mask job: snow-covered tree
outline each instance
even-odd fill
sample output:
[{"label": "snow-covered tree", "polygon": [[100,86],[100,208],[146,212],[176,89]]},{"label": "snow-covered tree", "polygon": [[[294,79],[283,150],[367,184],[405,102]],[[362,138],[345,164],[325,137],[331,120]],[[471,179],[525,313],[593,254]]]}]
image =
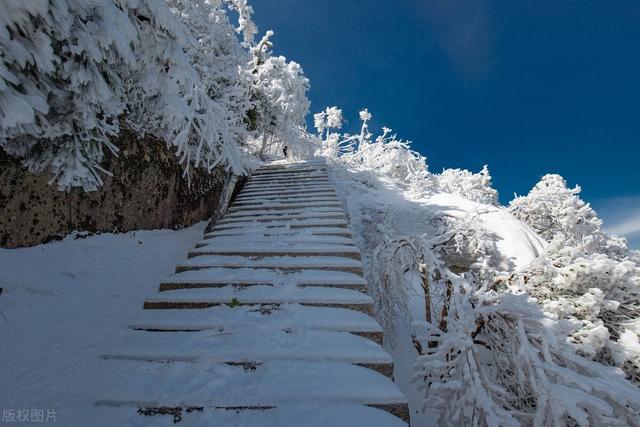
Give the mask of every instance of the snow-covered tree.
[{"label": "snow-covered tree", "polygon": [[253,58],[252,62],[253,86],[259,132],[263,135],[260,151],[261,157],[271,144],[287,145],[294,155],[298,152],[308,152],[310,149],[307,143],[307,136],[303,135],[304,123],[304,118],[308,112],[310,104],[306,94],[309,88],[309,81],[305,76],[300,65],[281,56],[272,56],[271,52],[272,44],[270,40],[274,31],[268,31],[259,43],[252,50]]},{"label": "snow-covered tree", "polygon": [[329,139],[331,129],[341,129],[343,120],[342,110],[334,106],[328,107],[324,111],[314,114],[314,125],[320,137],[324,136],[325,140]]},{"label": "snow-covered tree", "polygon": [[533,188],[527,196],[518,197],[511,201],[508,210],[517,218],[528,224],[547,241],[551,241],[557,234],[562,235],[565,241],[575,246],[589,247],[599,242],[594,241],[600,237],[600,229],[602,222],[597,216],[589,204],[580,199],[579,195],[581,191],[581,187],[568,188],[565,180],[560,175],[549,174],[544,176]]},{"label": "snow-covered tree", "polygon": [[[100,164],[105,150],[118,151],[109,139],[119,133],[119,117],[125,110],[125,88],[123,84],[123,69],[136,66],[135,44],[138,36],[136,25],[138,7],[126,2],[120,7],[114,2],[89,2],[69,0],[35,1],[15,1],[3,2],[3,11],[0,17],[0,115],[0,146],[10,154],[23,160],[33,172],[47,170],[51,172],[61,187],[81,185],[90,190],[101,183]],[[145,8],[146,2],[142,1],[138,8]],[[168,12],[164,3],[161,8]]]},{"label": "snow-covered tree", "polygon": [[579,197],[580,187],[567,188],[566,181],[558,175],[545,175],[527,196],[517,198],[509,205],[509,212],[530,225],[542,236],[550,242],[545,253],[527,268],[501,280],[510,285],[524,290],[539,300],[545,311],[555,318],[568,320],[575,327],[568,335],[568,342],[581,354],[603,363],[623,368],[630,379],[640,385],[640,253],[628,250],[625,240],[606,234],[601,228],[602,222],[591,207]]},{"label": "snow-covered tree", "polygon": [[[172,11],[180,18],[179,23],[183,35],[177,35],[168,43],[161,42],[161,36],[155,34],[154,29],[144,21],[139,31],[143,40],[156,40],[141,44],[141,55],[148,63],[143,60],[138,62],[146,65],[128,75],[134,89],[128,99],[132,112],[129,117],[135,128],[143,132],[151,132],[172,142],[177,148],[177,154],[188,170],[189,165],[203,166],[210,170],[222,161],[238,173],[243,170],[240,160],[238,145],[246,136],[247,130],[244,124],[248,103],[250,83],[247,73],[242,70],[249,58],[247,53],[241,49],[222,3],[203,1],[171,0]],[[165,21],[172,22],[171,17],[167,16]],[[159,70],[156,64],[162,64]]]},{"label": "snow-covered tree", "polygon": [[[252,9],[246,0],[90,0],[6,1],[0,18],[0,146],[11,155],[21,159],[34,172],[50,172],[61,189],[78,186],[91,191],[101,184],[104,171],[100,165],[107,150],[118,154],[114,141],[123,125],[142,133],[150,133],[172,144],[187,173],[191,165],[210,169],[220,164],[237,172],[243,172],[239,149],[250,130],[255,97],[266,100],[262,111],[264,128],[273,136],[283,137],[299,127],[309,105],[304,93],[309,85],[298,64],[268,55],[268,43],[253,45],[257,28],[251,19]],[[230,9],[238,16],[237,28],[228,20]],[[242,33],[243,43],[238,40],[236,33]]]},{"label": "snow-covered tree", "polygon": [[[236,32],[242,34],[243,38],[243,47],[249,48],[253,46],[255,37],[258,31],[257,27],[253,21],[252,16],[254,12],[253,8],[249,5],[248,0],[225,0],[238,15],[238,25],[236,28]],[[214,3],[214,0],[209,0],[209,3]]]},{"label": "snow-covered tree", "polygon": [[361,131],[358,138],[358,149],[361,150],[360,146],[365,147],[371,140],[371,133],[369,132],[368,123],[372,118],[372,114],[365,108],[359,112],[359,117],[362,122]]},{"label": "snow-covered tree", "polygon": [[319,137],[322,137],[326,128],[326,111],[320,111],[322,112],[315,113],[314,116],[314,127],[316,128]]}]

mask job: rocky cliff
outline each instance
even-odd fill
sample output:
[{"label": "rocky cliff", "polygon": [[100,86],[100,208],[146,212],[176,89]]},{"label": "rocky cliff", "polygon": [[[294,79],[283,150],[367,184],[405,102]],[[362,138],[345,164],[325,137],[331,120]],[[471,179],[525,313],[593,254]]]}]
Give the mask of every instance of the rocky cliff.
[{"label": "rocky cliff", "polygon": [[198,221],[216,216],[226,209],[237,179],[221,168],[209,173],[203,170],[197,170],[191,173],[190,182],[183,176],[183,169],[173,151],[162,141],[149,137],[140,138],[130,130],[123,129],[115,143],[121,149],[117,156],[109,153],[103,167],[114,175],[105,177],[104,185],[96,191],[86,193],[81,189],[73,189],[65,192],[59,191],[54,184],[49,184],[51,176],[32,174],[16,160],[0,149],[0,246],[7,248],[33,245],[58,239],[75,230],[95,232],[121,232],[138,229],[173,228],[190,225]]}]

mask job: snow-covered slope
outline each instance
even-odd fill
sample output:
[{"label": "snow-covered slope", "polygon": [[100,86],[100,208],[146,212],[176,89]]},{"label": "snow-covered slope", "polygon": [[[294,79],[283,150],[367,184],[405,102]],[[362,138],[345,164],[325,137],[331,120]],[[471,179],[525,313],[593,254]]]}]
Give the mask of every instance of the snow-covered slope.
[{"label": "snow-covered slope", "polygon": [[[71,235],[62,241],[20,249],[0,249],[0,285],[4,290],[0,296],[0,337],[3,343],[0,353],[0,407],[4,409],[39,408],[54,411],[57,425],[119,425],[112,419],[99,420],[100,409],[95,408],[95,395],[105,378],[99,375],[99,368],[104,362],[99,356],[129,324],[138,320],[144,298],[157,290],[158,283],[172,273],[175,265],[202,235],[206,223],[201,223],[179,231],[164,230],[131,232],[124,234],[105,234],[80,238]],[[131,411],[123,411],[123,417],[131,416]],[[123,418],[121,426],[131,423]]]},{"label": "snow-covered slope", "polygon": [[416,195],[400,183],[384,176],[367,174],[335,164],[331,170],[333,181],[339,190],[339,194],[350,218],[350,223],[365,258],[370,258],[375,248],[386,239],[418,235],[432,236],[441,231],[437,222],[447,217],[477,221],[495,247],[495,253],[499,255],[501,269],[505,271],[516,270],[525,266],[541,254],[547,244],[529,226],[515,218],[502,208],[470,201],[460,196],[448,193],[439,193],[424,196]]},{"label": "snow-covered slope", "polygon": [[[338,190],[338,194],[346,209],[354,236],[362,252],[366,279],[372,280],[372,257],[377,246],[386,240],[395,239],[401,236],[424,236],[428,238],[443,232],[440,221],[447,217],[477,221],[476,226],[484,230],[486,236],[491,236],[490,243],[499,263],[499,268],[506,273],[526,266],[544,251],[545,242],[528,226],[501,208],[471,201],[454,194],[444,193],[423,196],[417,195],[401,183],[388,177],[346,167],[336,162],[329,170],[331,178]],[[410,330],[399,330],[395,347],[387,346],[395,361],[395,380],[409,399],[412,424],[420,426],[435,425],[436,421],[432,413],[422,413],[423,395],[411,381],[416,354],[411,341]],[[417,296],[411,305],[412,311],[422,310],[422,297]]]}]

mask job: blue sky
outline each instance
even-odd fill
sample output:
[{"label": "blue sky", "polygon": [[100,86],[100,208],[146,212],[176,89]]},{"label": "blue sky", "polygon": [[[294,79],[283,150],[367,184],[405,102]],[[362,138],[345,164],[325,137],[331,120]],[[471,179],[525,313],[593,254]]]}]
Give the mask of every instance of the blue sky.
[{"label": "blue sky", "polygon": [[414,148],[427,156],[430,170],[438,173],[444,167],[460,167],[476,171],[488,164],[503,204],[508,202],[514,193],[526,194],[544,173],[561,173],[571,185],[581,184],[584,198],[595,206],[609,228],[624,231],[637,248],[640,243],[640,172],[637,164],[640,153],[640,1],[614,0],[538,0],[534,1],[430,0],[254,0],[255,20],[261,30],[274,29],[274,51],[300,63],[311,82],[312,113],[331,105],[340,106],[349,122],[344,129],[354,132],[358,127],[357,111],[365,106],[373,113],[372,129],[386,125],[397,131],[400,137],[413,141]]}]

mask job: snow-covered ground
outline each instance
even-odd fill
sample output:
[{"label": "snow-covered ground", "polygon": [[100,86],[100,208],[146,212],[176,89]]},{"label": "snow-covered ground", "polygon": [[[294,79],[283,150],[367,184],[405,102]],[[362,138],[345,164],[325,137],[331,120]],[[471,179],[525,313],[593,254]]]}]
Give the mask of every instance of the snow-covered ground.
[{"label": "snow-covered ground", "polygon": [[43,409],[44,418],[54,414],[57,425],[84,425],[79,420],[91,421],[91,425],[116,425],[105,419],[101,421],[96,416],[102,409],[96,408],[94,397],[104,378],[97,377],[97,365],[106,363],[99,356],[126,327],[140,318],[144,298],[156,292],[160,281],[174,271],[175,265],[202,236],[206,223],[202,222],[180,231],[164,230],[131,232],[124,234],[104,234],[75,239],[73,234],[61,241],[20,249],[0,249],[0,286],[4,290],[0,296],[0,339],[2,343],[0,354],[0,407],[3,411],[3,421],[11,425],[11,417],[23,409]]},{"label": "snow-covered ground", "polygon": [[[543,251],[545,243],[531,228],[500,208],[473,202],[453,194],[440,193],[427,197],[414,196],[409,189],[387,177],[350,169],[342,165],[335,165],[329,168],[329,173],[347,213],[354,238],[362,252],[365,278],[371,280],[373,254],[376,247],[385,240],[408,236],[423,235],[427,238],[437,230],[433,220],[447,216],[475,218],[492,238],[500,258],[500,268],[506,271],[516,270],[527,265]],[[399,330],[393,347],[387,344],[386,349],[392,354],[395,364],[395,380],[409,399],[412,425],[423,426],[437,425],[433,414],[422,412],[424,397],[411,380],[415,360],[417,355],[408,330]],[[425,316],[422,295],[417,295],[410,308],[414,315]]]}]

